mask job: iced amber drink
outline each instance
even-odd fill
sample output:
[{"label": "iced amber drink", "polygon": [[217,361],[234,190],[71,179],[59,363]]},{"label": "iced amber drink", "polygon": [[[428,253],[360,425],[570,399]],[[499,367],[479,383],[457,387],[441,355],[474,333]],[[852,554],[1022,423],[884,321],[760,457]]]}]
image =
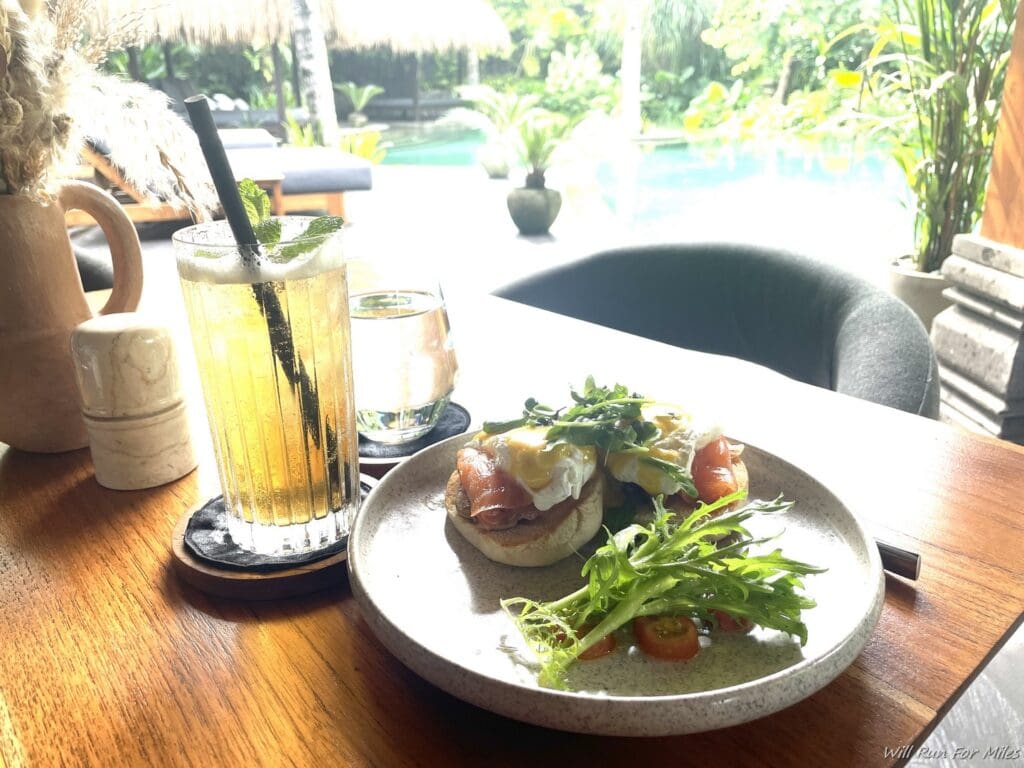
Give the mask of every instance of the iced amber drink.
[{"label": "iced amber drink", "polygon": [[284,217],[281,244],[261,252],[255,264],[243,261],[225,221],[178,231],[174,238],[179,273],[192,334],[232,537],[243,548],[262,553],[286,553],[322,548],[344,538],[359,500],[357,437],[355,425],[346,271],[340,233],[298,242],[294,240],[310,221],[303,217]]}]

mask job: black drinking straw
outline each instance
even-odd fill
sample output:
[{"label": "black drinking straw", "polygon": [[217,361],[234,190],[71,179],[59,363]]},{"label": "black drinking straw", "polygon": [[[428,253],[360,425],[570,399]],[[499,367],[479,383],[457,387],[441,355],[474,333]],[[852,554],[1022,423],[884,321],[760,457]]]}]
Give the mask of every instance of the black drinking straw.
[{"label": "black drinking straw", "polygon": [[[255,272],[259,256],[259,244],[244,208],[234,175],[212,117],[205,95],[197,95],[185,99],[186,108],[227,219],[237,244],[243,263]],[[297,353],[288,320],[282,309],[279,298],[271,285],[265,282],[258,282],[251,285],[257,303],[266,320],[271,347],[290,385],[299,389],[304,425],[315,446],[320,448],[320,404],[317,390]],[[330,424],[324,421],[327,448],[329,472],[336,483],[337,441]]]},{"label": "black drinking straw", "polygon": [[224,212],[238,246],[243,262],[248,266],[255,269],[258,255],[258,243],[252,226],[246,214],[234,175],[213,119],[207,98],[203,95],[195,95],[185,99],[184,103],[210,173]]}]

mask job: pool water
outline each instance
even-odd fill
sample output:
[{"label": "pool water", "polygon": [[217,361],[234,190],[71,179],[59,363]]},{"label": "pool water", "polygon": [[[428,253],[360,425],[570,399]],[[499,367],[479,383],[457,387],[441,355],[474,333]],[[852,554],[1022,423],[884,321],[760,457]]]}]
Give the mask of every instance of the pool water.
[{"label": "pool water", "polygon": [[476,164],[477,149],[485,143],[485,137],[482,132],[453,125],[431,125],[412,128],[392,126],[384,137],[389,145],[383,164],[388,165],[445,166],[472,166]]}]

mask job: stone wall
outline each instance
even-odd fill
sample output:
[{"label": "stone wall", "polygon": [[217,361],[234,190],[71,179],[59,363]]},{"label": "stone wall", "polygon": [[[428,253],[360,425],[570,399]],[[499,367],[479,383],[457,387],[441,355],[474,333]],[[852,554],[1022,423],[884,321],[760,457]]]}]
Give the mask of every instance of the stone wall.
[{"label": "stone wall", "polygon": [[951,285],[943,294],[955,303],[934,319],[931,335],[939,362],[942,387],[941,416],[943,421],[973,430],[1024,443],[1024,353],[1021,348],[1024,335],[1024,250],[1009,247],[975,235],[960,235],[954,240],[953,253],[943,264],[942,273]]}]

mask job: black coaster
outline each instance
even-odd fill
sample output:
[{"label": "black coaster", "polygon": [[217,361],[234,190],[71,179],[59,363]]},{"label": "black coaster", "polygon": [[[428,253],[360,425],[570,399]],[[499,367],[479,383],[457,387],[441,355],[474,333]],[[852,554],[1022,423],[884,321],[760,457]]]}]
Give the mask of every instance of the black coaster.
[{"label": "black coaster", "polygon": [[[201,561],[224,569],[255,572],[267,572],[286,569],[318,561],[345,551],[348,537],[321,550],[283,555],[264,555],[250,552],[239,547],[228,533],[227,517],[223,496],[217,496],[198,509],[189,520],[184,533],[184,544],[189,554]],[[371,491],[374,483],[361,476],[360,484],[363,497]]]},{"label": "black coaster", "polygon": [[465,432],[470,425],[471,419],[469,412],[461,405],[450,401],[434,429],[416,440],[400,444],[390,444],[371,441],[359,435],[359,454],[361,458],[380,460],[396,460],[410,456],[424,448],[448,438]]}]

